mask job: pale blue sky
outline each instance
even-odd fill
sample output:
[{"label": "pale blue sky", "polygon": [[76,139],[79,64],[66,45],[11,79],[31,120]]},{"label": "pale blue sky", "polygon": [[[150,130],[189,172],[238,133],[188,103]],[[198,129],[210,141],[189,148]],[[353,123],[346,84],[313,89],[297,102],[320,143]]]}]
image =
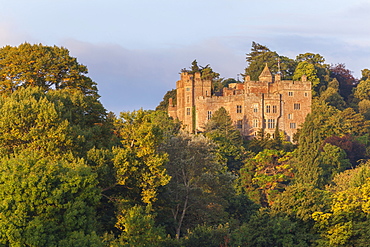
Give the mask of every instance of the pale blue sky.
[{"label": "pale blue sky", "polygon": [[360,0],[279,0],[262,0],[258,1],[240,0],[155,0],[0,0],[0,46],[9,45],[16,46],[24,42],[63,46],[69,49],[72,55],[89,68],[89,76],[98,83],[102,103],[110,111],[118,112],[142,108],[153,109],[161,100],[165,92],[174,88],[181,69],[189,66],[195,58],[203,66],[208,64],[224,78],[235,77],[246,68],[245,56],[250,50],[252,41],[263,44],[282,55],[294,58],[299,54],[309,52],[318,53],[325,57],[328,64],[344,63],[359,78],[362,69],[370,67],[370,1]]}]

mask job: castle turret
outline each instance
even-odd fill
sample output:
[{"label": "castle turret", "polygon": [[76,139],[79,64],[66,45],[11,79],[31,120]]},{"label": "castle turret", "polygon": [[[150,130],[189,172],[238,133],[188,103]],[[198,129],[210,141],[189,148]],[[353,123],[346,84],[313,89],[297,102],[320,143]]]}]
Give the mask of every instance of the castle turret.
[{"label": "castle turret", "polygon": [[272,75],[268,67],[267,62],[266,65],[264,69],[260,75],[259,77],[259,81],[264,82],[272,82]]},{"label": "castle turret", "polygon": [[263,129],[265,134],[273,136],[277,128],[286,138],[285,140],[292,141],[293,136],[304,122],[307,115],[311,110],[311,93],[312,87],[311,83],[306,76],[302,76],[301,81],[283,80],[283,75],[279,72],[273,75],[266,64],[260,76],[258,81],[252,81],[247,74],[244,79],[244,83],[231,83],[228,88],[223,88],[223,94],[219,95],[211,95],[212,85],[212,81],[204,78],[200,72],[194,73],[183,71],[181,78],[177,82],[177,102],[175,106],[171,98],[169,101],[168,114],[174,118],[178,118],[182,122],[184,129],[194,133],[198,131],[203,131],[208,121],[212,118],[212,114],[222,107],[226,109],[236,127],[241,131],[242,135],[248,138],[252,138],[257,135],[259,130]]}]

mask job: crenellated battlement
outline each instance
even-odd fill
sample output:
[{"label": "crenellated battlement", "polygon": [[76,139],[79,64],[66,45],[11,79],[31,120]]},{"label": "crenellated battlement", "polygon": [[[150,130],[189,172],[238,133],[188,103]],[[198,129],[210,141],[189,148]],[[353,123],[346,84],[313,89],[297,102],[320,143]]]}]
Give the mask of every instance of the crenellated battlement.
[{"label": "crenellated battlement", "polygon": [[267,65],[266,65],[260,76],[258,81],[251,81],[248,75],[244,77],[244,83],[231,83],[227,88],[223,88],[221,95],[216,95],[212,94],[212,81],[203,79],[200,72],[192,73],[185,71],[180,74],[180,80],[176,82],[177,88],[177,106],[173,106],[169,101],[169,115],[180,120],[188,131],[193,132],[203,131],[206,123],[212,117],[212,113],[223,107],[228,111],[232,119],[243,135],[249,138],[255,136],[260,129],[264,129],[265,133],[273,134],[277,125],[286,135],[286,139],[291,140],[298,127],[304,122],[306,116],[311,110],[311,82],[307,81],[307,77],[303,75],[301,81],[283,80],[280,74],[272,75]]}]

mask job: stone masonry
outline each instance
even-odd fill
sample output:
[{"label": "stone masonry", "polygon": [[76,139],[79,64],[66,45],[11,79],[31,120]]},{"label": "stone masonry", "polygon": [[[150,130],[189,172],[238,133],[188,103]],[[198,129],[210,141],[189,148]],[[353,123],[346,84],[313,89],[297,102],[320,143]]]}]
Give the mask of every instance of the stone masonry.
[{"label": "stone masonry", "polygon": [[170,98],[168,112],[170,116],[181,121],[185,129],[191,132],[199,132],[204,131],[205,124],[220,107],[224,107],[228,112],[235,125],[241,132],[244,137],[251,138],[257,135],[258,131],[264,129],[265,133],[273,137],[276,127],[284,134],[287,141],[292,141],[293,135],[304,121],[306,116],[311,110],[311,82],[307,80],[307,76],[302,76],[301,81],[283,80],[280,74],[272,75],[267,65],[259,77],[259,81],[251,81],[249,76],[246,76],[244,83],[230,83],[228,88],[224,88],[221,96],[211,95],[212,84],[211,80],[203,80],[200,73],[193,74],[186,72],[182,72],[180,80],[176,82],[177,100],[177,106],[172,105],[172,100]]}]

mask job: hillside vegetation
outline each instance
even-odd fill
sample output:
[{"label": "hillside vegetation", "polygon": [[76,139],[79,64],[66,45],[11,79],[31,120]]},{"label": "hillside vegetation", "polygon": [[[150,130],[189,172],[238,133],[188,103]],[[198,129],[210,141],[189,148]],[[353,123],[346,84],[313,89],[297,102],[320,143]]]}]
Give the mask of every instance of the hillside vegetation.
[{"label": "hillside vegetation", "polygon": [[[306,75],[313,84],[313,99],[312,112],[300,128],[293,143],[285,141],[284,134],[277,129],[273,139],[265,135],[262,129],[257,138],[249,140],[242,137],[224,108],[219,109],[205,127],[204,133],[192,134],[183,131],[181,123],[168,117],[166,110],[167,99],[175,96],[174,92],[168,92],[156,110],[122,111],[119,116],[107,112],[100,102],[96,84],[87,75],[87,68],[76,61],[65,48],[26,44],[15,47],[5,46],[0,51],[0,246],[182,246],[187,247],[268,246],[368,246],[370,223],[370,138],[370,70],[364,68],[361,79],[355,79],[344,64],[328,65],[322,55],[309,53],[300,54],[294,59],[282,56],[262,45],[253,42],[245,71],[252,79],[260,74],[266,62],[273,73],[280,71],[285,79],[294,79]],[[199,71],[214,81],[214,92],[236,80],[222,78],[208,66],[200,67],[194,61],[189,71]]]}]

